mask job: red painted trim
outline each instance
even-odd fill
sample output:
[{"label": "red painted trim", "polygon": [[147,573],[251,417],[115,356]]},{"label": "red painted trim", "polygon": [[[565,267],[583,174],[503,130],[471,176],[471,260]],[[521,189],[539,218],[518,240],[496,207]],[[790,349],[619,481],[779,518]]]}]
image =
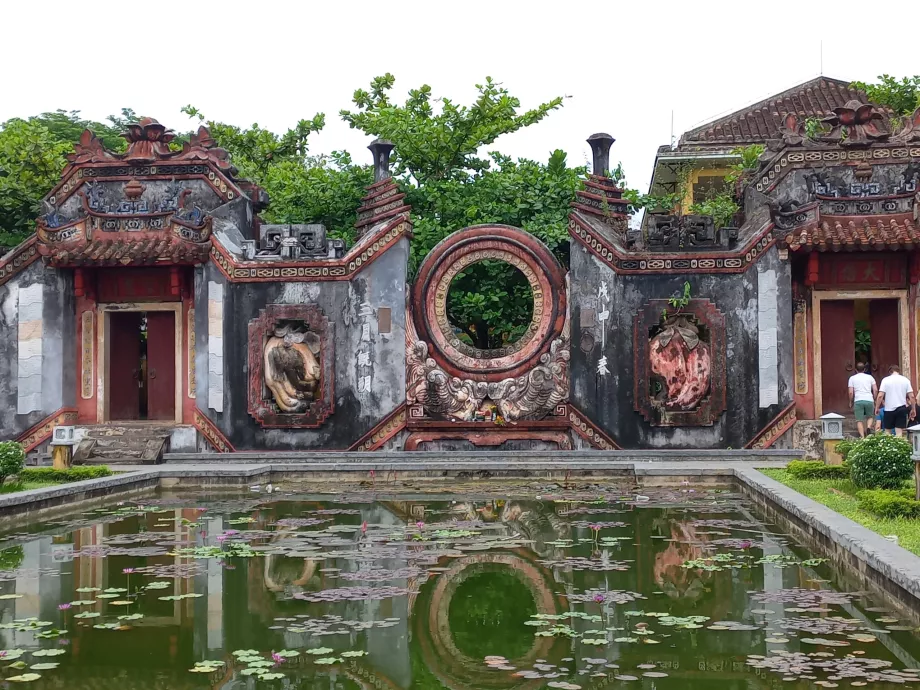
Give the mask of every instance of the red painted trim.
[{"label": "red painted trim", "polygon": [[77,409],[66,407],[60,409],[26,431],[16,439],[23,445],[23,449],[27,452],[32,450],[46,440],[51,437],[55,426],[67,426],[77,424]]},{"label": "red painted trim", "polygon": [[377,450],[401,431],[406,428],[406,406],[403,402],[372,429],[349,447],[348,451],[372,451]]},{"label": "red painted trim", "polygon": [[211,420],[206,415],[196,408],[194,412],[193,421],[194,425],[217,452],[224,453],[230,453],[237,451],[230,442]]},{"label": "red painted trim", "polygon": [[765,449],[770,447],[789,429],[795,424],[796,420],[795,403],[790,404],[772,420],[745,445],[745,449]]},{"label": "red painted trim", "polygon": [[34,234],[6,254],[0,257],[0,285],[2,285],[36,260],[39,256],[37,246],[37,237]]}]

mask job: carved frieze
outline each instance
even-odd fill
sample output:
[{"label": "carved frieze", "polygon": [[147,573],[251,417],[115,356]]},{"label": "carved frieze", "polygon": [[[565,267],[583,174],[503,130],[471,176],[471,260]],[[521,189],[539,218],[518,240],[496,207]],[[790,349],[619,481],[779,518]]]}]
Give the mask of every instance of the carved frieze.
[{"label": "carved frieze", "polygon": [[345,245],[343,240],[327,238],[326,229],[322,224],[293,224],[281,225],[263,224],[260,229],[261,240],[258,247],[255,240],[243,240],[243,251],[245,260],[270,261],[286,261],[308,259],[338,259],[344,255]]},{"label": "carved frieze", "polygon": [[644,249],[648,251],[675,252],[680,251],[698,251],[704,249],[728,249],[737,238],[737,228],[715,228],[712,217],[700,215],[649,214],[647,224],[647,235],[643,238],[641,232],[627,232],[627,246],[631,249]]},{"label": "carved frieze", "polygon": [[538,420],[553,412],[557,405],[567,400],[569,389],[569,332],[567,323],[561,336],[551,343],[549,352],[543,354],[530,370],[520,376],[493,381],[462,379],[448,374],[429,356],[427,343],[418,340],[407,345],[407,404],[419,406],[426,415],[461,421],[470,421],[490,413],[494,407],[505,421]]},{"label": "carved frieze", "polygon": [[322,425],[334,409],[334,354],[333,325],[317,305],[281,305],[273,304],[260,311],[260,316],[249,323],[249,414],[264,427],[316,428]]},{"label": "carved frieze", "polygon": [[726,408],[725,318],[715,305],[704,299],[692,299],[688,304],[675,312],[667,300],[652,300],[635,316],[634,331],[635,372],[634,407],[652,426],[711,426]]}]

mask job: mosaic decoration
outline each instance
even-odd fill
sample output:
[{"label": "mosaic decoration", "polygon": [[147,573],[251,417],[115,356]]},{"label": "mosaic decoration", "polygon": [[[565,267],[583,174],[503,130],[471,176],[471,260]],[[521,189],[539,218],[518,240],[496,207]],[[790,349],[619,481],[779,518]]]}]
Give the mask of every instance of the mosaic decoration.
[{"label": "mosaic decoration", "polygon": [[334,410],[334,325],[317,305],[288,305],[272,304],[260,311],[259,317],[249,322],[249,413],[262,427],[315,428],[321,426]]},{"label": "mosaic decoration", "polygon": [[781,436],[795,424],[796,420],[795,404],[791,403],[747,444],[745,448],[760,450],[771,447]]},{"label": "mosaic decoration", "polygon": [[393,246],[404,236],[411,234],[411,224],[403,215],[367,236],[355,245],[342,258],[292,262],[277,261],[267,265],[265,262],[236,260],[216,239],[212,242],[210,256],[216,267],[232,282],[286,282],[349,280]]},{"label": "mosaic decoration", "polygon": [[367,451],[378,450],[398,433],[405,428],[407,416],[405,405],[401,405],[348,449],[354,451]]},{"label": "mosaic decoration", "polygon": [[570,214],[569,235],[577,242],[585,247],[618,274],[703,273],[743,273],[767,250],[775,243],[773,224],[768,222],[752,239],[748,244],[736,251],[669,254],[663,252],[650,255],[624,253],[586,220],[575,214]]},{"label": "mosaic decoration", "polygon": [[572,430],[588,442],[593,447],[602,450],[620,450],[621,448],[617,443],[603,432],[587,417],[570,402],[567,406],[568,410],[568,419],[571,425]]},{"label": "mosaic decoration", "polygon": [[692,299],[686,307],[663,318],[670,305],[667,300],[652,300],[635,316],[634,327],[635,379],[634,408],[653,426],[706,426],[714,424],[726,407],[726,390],[725,317],[711,301],[703,299]]},{"label": "mosaic decoration", "polygon": [[[524,375],[534,367],[540,357],[548,352],[552,343],[560,338],[567,316],[566,288],[564,271],[547,247],[530,234],[508,226],[478,226],[459,231],[447,237],[429,253],[419,270],[412,293],[412,315],[419,341],[425,343],[426,353],[419,348],[412,356],[424,360],[431,358],[435,366],[453,377],[495,382]],[[464,268],[477,262],[491,259],[511,263],[522,271],[530,284],[533,295],[533,319],[526,334],[514,346],[497,350],[481,350],[463,345],[447,321],[446,300],[451,281]]]},{"label": "mosaic decoration", "polygon": [[202,433],[208,443],[214,448],[216,452],[225,453],[235,452],[235,448],[210,419],[204,415],[201,411],[196,409],[194,415],[194,424],[198,431]]},{"label": "mosaic decoration", "polygon": [[95,315],[93,311],[87,310],[82,313],[81,318],[81,399],[90,399],[94,397],[94,364],[95,336],[94,327]]},{"label": "mosaic decoration", "polygon": [[78,416],[76,408],[62,408],[26,431],[16,439],[22,445],[25,452],[29,452],[51,437],[55,427],[60,426],[70,426],[77,423]]}]

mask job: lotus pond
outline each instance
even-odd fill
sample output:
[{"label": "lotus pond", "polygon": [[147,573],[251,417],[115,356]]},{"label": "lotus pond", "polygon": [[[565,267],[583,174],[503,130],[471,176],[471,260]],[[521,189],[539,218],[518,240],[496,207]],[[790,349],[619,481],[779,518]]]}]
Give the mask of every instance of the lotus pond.
[{"label": "lotus pond", "polygon": [[613,486],[517,485],[483,490],[455,485],[453,493],[361,489],[311,495],[281,490],[207,496],[164,493],[0,534],[0,683],[41,688],[321,688],[325,689],[414,688],[685,688],[835,687],[920,684],[920,641],[912,624],[848,585],[848,579],[759,517],[751,505],[728,490],[682,487],[637,497]]}]

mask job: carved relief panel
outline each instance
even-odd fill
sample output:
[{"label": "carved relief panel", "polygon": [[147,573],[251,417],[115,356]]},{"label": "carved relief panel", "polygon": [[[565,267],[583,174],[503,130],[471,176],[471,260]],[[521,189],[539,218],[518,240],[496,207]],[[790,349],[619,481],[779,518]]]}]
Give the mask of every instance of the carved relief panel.
[{"label": "carved relief panel", "polygon": [[334,376],[333,335],[334,323],[330,322],[320,308],[314,305],[268,305],[249,325],[249,414],[264,427],[313,428],[321,426],[334,410]]},{"label": "carved relief panel", "polygon": [[634,333],[635,372],[634,405],[636,410],[653,426],[711,426],[726,408],[725,319],[713,303],[704,299],[692,299],[688,305],[677,311],[670,307],[667,300],[652,300],[635,316]]}]

